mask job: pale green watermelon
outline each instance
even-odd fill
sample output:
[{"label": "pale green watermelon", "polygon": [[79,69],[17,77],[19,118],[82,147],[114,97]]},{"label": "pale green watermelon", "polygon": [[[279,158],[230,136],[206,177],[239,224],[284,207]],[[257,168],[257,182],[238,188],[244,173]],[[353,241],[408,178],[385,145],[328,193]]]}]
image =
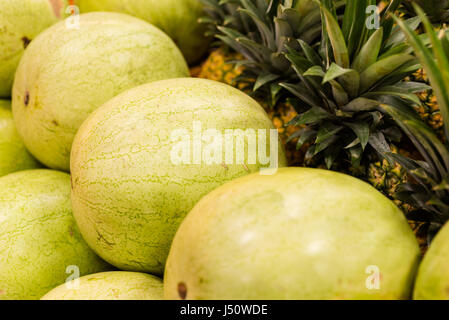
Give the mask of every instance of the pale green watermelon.
[{"label": "pale green watermelon", "polygon": [[409,299],[420,255],[418,244],[402,212],[388,199],[369,185],[355,178],[331,171],[303,168],[283,168],[276,175],[266,176],[255,174],[238,179],[218,188],[203,198],[188,215],[180,227],[173,241],[164,276],[164,298],[169,299],[269,299]]},{"label": "pale green watermelon", "polygon": [[435,237],[420,266],[414,290],[414,299],[419,300],[449,300],[449,224],[446,224]]},{"label": "pale green watermelon", "polygon": [[13,172],[36,168],[40,166],[39,164],[26,149],[22,141],[17,132],[10,107],[10,101],[0,100],[0,177]]},{"label": "pale green watermelon", "polygon": [[160,30],[142,20],[124,14],[114,13],[89,13],[80,16],[79,28],[68,28],[65,21],[58,23],[41,34],[30,44],[21,61],[17,71],[13,92],[13,112],[18,131],[29,151],[41,162],[50,168],[69,171],[71,145],[78,128],[91,112],[116,95],[126,90],[142,84],[157,80],[187,76],[189,71],[181,53],[170,38]]},{"label": "pale green watermelon", "polygon": [[45,295],[41,300],[163,300],[163,284],[161,279],[154,276],[142,273],[117,271],[106,272],[88,275],[61,285]]},{"label": "pale green watermelon", "polygon": [[87,245],[82,238],[72,214],[70,199],[70,175],[50,170],[30,170],[11,174],[0,178],[0,300],[21,299],[38,299],[55,287],[63,283],[78,271],[81,276],[111,269],[109,266],[99,258],[95,254]]},{"label": "pale green watermelon", "polygon": [[[230,86],[209,80],[185,78],[160,81],[138,87],[121,94],[101,107],[84,122],[75,139],[72,152],[71,167],[73,184],[72,201],[75,217],[82,233],[89,245],[104,259],[122,270],[147,272],[159,275],[163,272],[172,239],[179,225],[185,216],[202,196],[226,182],[258,170],[263,166],[258,160],[255,164],[233,162],[228,164],[223,160],[209,164],[200,160],[199,164],[195,164],[193,148],[187,162],[173,161],[173,152],[180,143],[173,134],[182,131],[193,137],[194,122],[200,122],[203,130],[215,129],[221,132],[226,129],[261,129],[264,133],[270,130],[276,131],[266,113],[258,103],[242,92]],[[280,146],[271,153],[278,158],[278,166],[286,166],[284,152]],[[269,145],[265,148],[271,151]]]},{"label": "pale green watermelon", "polygon": [[203,6],[199,0],[116,0],[76,0],[76,4],[79,6],[81,13],[96,11],[114,11],[132,15],[147,21],[161,29],[169,35],[180,48],[189,63],[197,62],[208,49],[209,39],[205,37],[206,28],[204,24],[198,23],[198,19],[206,14],[203,11]]},{"label": "pale green watermelon", "polygon": [[0,97],[7,98],[11,96],[11,91],[15,72],[21,57],[25,49],[29,44],[38,34],[58,21],[65,16],[65,8],[67,1],[63,0],[0,0]]}]

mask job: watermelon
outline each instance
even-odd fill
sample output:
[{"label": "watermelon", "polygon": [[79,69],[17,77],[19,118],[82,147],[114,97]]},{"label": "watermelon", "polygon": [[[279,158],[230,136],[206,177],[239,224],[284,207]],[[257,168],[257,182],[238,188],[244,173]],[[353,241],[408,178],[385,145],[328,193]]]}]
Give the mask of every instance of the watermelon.
[{"label": "watermelon", "polygon": [[194,300],[209,299],[266,300],[303,299],[409,299],[420,256],[420,250],[417,241],[402,212],[388,199],[371,186],[353,177],[330,171],[306,168],[282,168],[274,175],[265,176],[254,174],[232,181],[218,188],[203,198],[188,215],[180,227],[174,239],[167,262],[164,280],[164,299],[187,299]]},{"label": "watermelon", "polygon": [[55,287],[63,283],[70,277],[95,273],[112,269],[103,261],[87,246],[80,233],[72,214],[70,199],[70,176],[65,173],[49,170],[39,169],[18,172],[0,178],[0,300],[9,300],[38,299]]},{"label": "watermelon", "polygon": [[67,1],[63,0],[1,0],[0,5],[0,97],[7,98],[11,97],[11,91],[15,72],[24,51],[32,40],[40,33],[64,17]]},{"label": "watermelon", "polygon": [[133,272],[114,271],[89,275],[73,280],[54,289],[41,298],[41,300],[162,300],[163,296],[163,284],[161,279],[151,275]]},{"label": "watermelon", "polygon": [[26,149],[22,141],[17,132],[10,107],[10,101],[0,100],[0,177],[13,172],[30,169],[37,168],[40,166],[39,164]]},{"label": "watermelon", "polygon": [[449,223],[447,223],[439,232],[431,244],[419,268],[414,291],[414,299],[419,300],[449,300],[449,272]]},{"label": "watermelon", "polygon": [[206,29],[205,25],[198,23],[198,19],[206,14],[203,11],[203,6],[199,0],[135,0],[131,1],[127,0],[76,0],[75,3],[79,6],[81,13],[96,11],[114,11],[129,14],[145,20],[159,28],[168,34],[180,48],[188,62],[193,63],[197,62],[207,50],[210,39],[205,37]]},{"label": "watermelon", "polygon": [[[146,272],[158,275],[162,275],[172,239],[181,221],[201,197],[226,182],[268,166],[263,161],[243,162],[222,157],[225,149],[211,153],[213,159],[206,158],[208,147],[222,145],[204,142],[203,155],[195,147],[196,127],[201,126],[205,136],[211,130],[221,134],[226,130],[241,129],[234,132],[242,139],[245,148],[251,145],[245,142],[244,129],[262,130],[261,136],[277,132],[263,108],[254,100],[242,92],[228,85],[204,79],[182,78],[155,82],[132,89],[112,99],[96,111],[84,122],[75,138],[71,157],[72,187],[72,201],[75,218],[86,241],[102,258],[122,270]],[[259,139],[269,156],[278,167],[286,166],[286,161],[283,149],[279,147],[277,134],[275,139]],[[183,156],[178,151],[184,147],[188,149]],[[182,138],[191,138],[185,144]],[[234,139],[236,146],[240,139]]]},{"label": "watermelon", "polygon": [[71,145],[78,128],[91,112],[116,95],[126,90],[142,84],[157,80],[187,76],[189,71],[181,52],[167,35],[155,27],[139,19],[124,14],[114,13],[90,13],[79,16],[79,28],[67,27],[65,20],[51,27],[41,34],[29,45],[18,66],[13,91],[13,112],[18,131],[29,151],[41,162],[49,168],[65,171],[69,171]]}]

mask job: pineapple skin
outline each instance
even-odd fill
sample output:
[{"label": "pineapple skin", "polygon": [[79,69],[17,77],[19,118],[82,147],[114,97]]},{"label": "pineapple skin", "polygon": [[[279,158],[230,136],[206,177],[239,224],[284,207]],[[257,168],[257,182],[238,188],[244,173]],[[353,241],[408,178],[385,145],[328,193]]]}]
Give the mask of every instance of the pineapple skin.
[{"label": "pineapple skin", "polygon": [[[422,104],[421,106],[415,108],[420,117],[435,131],[442,141],[444,141],[444,125],[443,120],[437,100],[433,90],[428,90],[417,94]],[[427,76],[424,70],[420,68],[410,79],[410,81],[425,83],[430,85],[430,81]]]},{"label": "pineapple skin", "polygon": [[[428,90],[417,94],[423,106],[415,107],[416,111],[423,120],[426,123],[436,132],[443,142],[445,139],[443,120],[440,111],[440,109],[435,96],[433,90]],[[424,69],[420,69],[407,79],[409,81],[425,83],[430,86],[430,81],[425,72]],[[415,16],[414,10],[410,11],[412,0],[407,0],[405,10],[401,16]],[[433,17],[435,22],[439,22],[435,27],[436,31],[441,30],[443,21],[441,21],[443,17]],[[383,10],[391,2],[388,0],[382,0],[379,5],[380,9]],[[422,24],[417,31],[421,33],[424,31]],[[448,7],[449,3],[445,0],[445,6]],[[420,5],[422,5],[421,1],[415,1]],[[441,0],[431,0],[437,3]],[[449,13],[445,12],[447,16]],[[430,0],[424,0],[429,2]]]},{"label": "pineapple skin", "polygon": [[224,47],[220,47],[212,52],[202,65],[198,74],[198,78],[202,78],[217,81],[231,85],[245,91],[246,88],[243,83],[238,83],[234,80],[243,73],[243,67],[238,67],[234,64],[230,63],[231,61],[242,60],[243,58],[240,54],[231,52]]},{"label": "pineapple skin", "polygon": [[[395,195],[400,185],[408,182],[409,178],[405,169],[397,163],[391,165],[385,158],[383,160],[372,162],[367,171],[367,178],[368,182],[392,200],[404,213],[406,215],[414,210],[414,208],[407,204],[397,199]],[[409,220],[408,221],[418,241],[421,252],[424,255],[428,248],[428,234],[429,224],[424,222],[420,222]],[[416,157],[404,149],[400,149],[392,145],[391,148],[393,153],[399,153],[412,158]]]}]

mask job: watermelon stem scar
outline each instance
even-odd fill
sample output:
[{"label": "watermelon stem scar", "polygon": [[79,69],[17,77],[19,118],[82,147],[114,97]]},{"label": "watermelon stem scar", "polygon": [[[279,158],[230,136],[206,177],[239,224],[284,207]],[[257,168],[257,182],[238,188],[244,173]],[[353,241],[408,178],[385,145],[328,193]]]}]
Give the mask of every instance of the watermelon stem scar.
[{"label": "watermelon stem scar", "polygon": [[32,40],[25,36],[20,39],[22,40],[24,49],[26,49],[31,42]]},{"label": "watermelon stem scar", "polygon": [[178,285],[178,291],[179,295],[182,300],[185,300],[187,296],[187,287],[185,283],[184,282],[180,282]]},{"label": "watermelon stem scar", "polygon": [[24,98],[24,102],[25,106],[28,106],[30,98],[30,96],[29,91],[26,91],[25,94]]}]

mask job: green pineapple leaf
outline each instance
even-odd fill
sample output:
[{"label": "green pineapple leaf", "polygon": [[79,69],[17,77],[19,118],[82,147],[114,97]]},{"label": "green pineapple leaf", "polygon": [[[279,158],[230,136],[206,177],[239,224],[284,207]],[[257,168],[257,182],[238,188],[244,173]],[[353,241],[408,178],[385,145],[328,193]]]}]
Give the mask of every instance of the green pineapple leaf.
[{"label": "green pineapple leaf", "polygon": [[[441,141],[433,130],[429,127],[418,117],[408,112],[401,103],[391,104],[384,103],[381,107],[392,116],[414,144],[424,160],[420,161],[409,159],[401,155],[389,155],[396,161],[405,168],[413,180],[399,186],[396,197],[417,209],[414,218],[418,221],[428,221],[438,228],[449,219],[449,146],[446,141]],[[432,25],[420,7],[414,6],[418,18],[422,21],[426,31],[426,36],[418,36],[406,22],[394,16],[394,18],[398,25],[403,31],[407,39],[428,75],[438,102],[446,131],[446,137],[448,139],[449,113],[449,43],[446,32],[442,30],[438,36]],[[410,93],[418,91],[422,88],[414,83],[401,85],[402,89]]]},{"label": "green pineapple leaf", "polygon": [[325,18],[326,30],[332,45],[333,52],[336,64],[337,64],[343,68],[350,68],[349,54],[345,39],[338,23],[334,15],[326,8],[322,5],[322,11]]},{"label": "green pineapple leaf", "polygon": [[383,29],[381,28],[372,34],[369,40],[365,43],[360,51],[354,60],[353,64],[353,68],[359,72],[362,72],[376,62],[378,58],[382,44],[383,36]]}]

